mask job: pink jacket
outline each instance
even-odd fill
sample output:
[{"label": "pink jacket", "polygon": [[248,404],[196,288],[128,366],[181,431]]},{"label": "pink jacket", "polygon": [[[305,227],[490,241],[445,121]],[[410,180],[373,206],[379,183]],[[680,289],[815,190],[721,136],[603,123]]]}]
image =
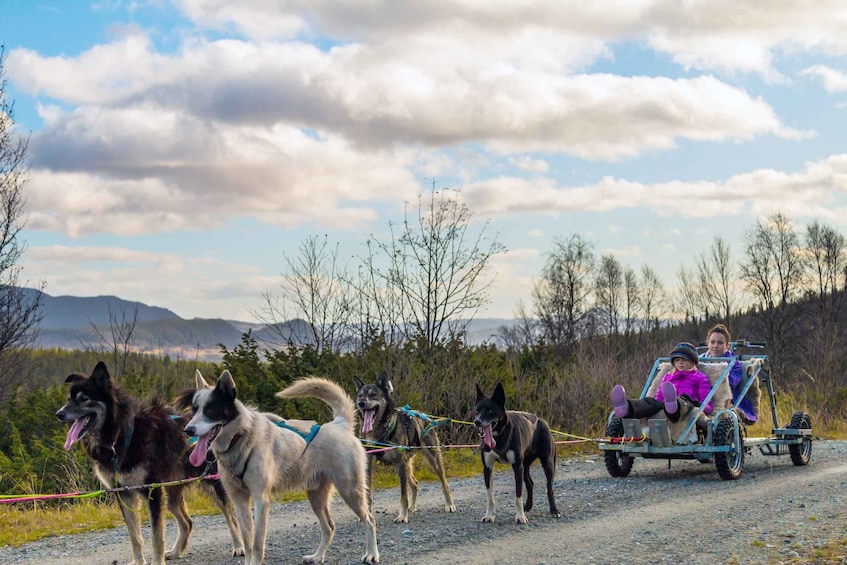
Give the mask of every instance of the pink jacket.
[{"label": "pink jacket", "polygon": [[[678,371],[674,370],[665,375],[661,382],[671,382],[675,385],[678,396],[686,394],[694,400],[700,402],[705,399],[712,387],[711,383],[707,375],[696,369],[688,371]],[[708,415],[713,411],[711,400],[706,406],[701,406],[701,410]],[[660,386],[655,399],[663,402],[664,400]]]}]

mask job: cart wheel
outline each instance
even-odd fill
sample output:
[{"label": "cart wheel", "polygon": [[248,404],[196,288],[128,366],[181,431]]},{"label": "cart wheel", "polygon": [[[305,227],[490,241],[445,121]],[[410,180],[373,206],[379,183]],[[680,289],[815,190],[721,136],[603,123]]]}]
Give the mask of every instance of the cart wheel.
[{"label": "cart wheel", "polygon": [[724,480],[734,480],[739,478],[742,474],[744,462],[744,457],[743,436],[739,435],[739,441],[736,445],[735,429],[733,419],[728,417],[720,420],[714,435],[714,446],[730,446],[730,451],[726,452],[715,452],[715,463],[719,476]]},{"label": "cart wheel", "polygon": [[[627,477],[630,473],[632,469],[634,461],[633,457],[625,453],[614,450],[606,450],[604,454],[606,468],[609,474],[613,477]],[[607,437],[614,438],[620,438],[624,436],[624,431],[622,421],[617,418],[613,418],[607,428]]]},{"label": "cart wheel", "polygon": [[[812,441],[811,436],[804,436],[802,443],[798,444],[790,445],[788,447],[792,462],[796,466],[804,466],[808,464],[810,460],[812,447]],[[808,414],[801,412],[796,412],[793,415],[789,425],[786,427],[789,429],[811,429],[811,421]]]}]

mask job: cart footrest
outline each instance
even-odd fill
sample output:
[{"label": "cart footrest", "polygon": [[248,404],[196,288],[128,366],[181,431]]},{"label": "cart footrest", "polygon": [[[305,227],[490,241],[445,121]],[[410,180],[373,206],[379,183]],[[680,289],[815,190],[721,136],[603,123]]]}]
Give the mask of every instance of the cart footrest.
[{"label": "cart footrest", "polygon": [[668,419],[648,419],[649,429],[649,435],[652,445],[656,447],[671,447],[673,444],[671,438],[667,420]]},{"label": "cart footrest", "polygon": [[628,418],[624,418],[622,421],[624,429],[624,437],[628,439],[636,439],[644,437],[644,432],[642,428],[642,424],[640,419]]}]

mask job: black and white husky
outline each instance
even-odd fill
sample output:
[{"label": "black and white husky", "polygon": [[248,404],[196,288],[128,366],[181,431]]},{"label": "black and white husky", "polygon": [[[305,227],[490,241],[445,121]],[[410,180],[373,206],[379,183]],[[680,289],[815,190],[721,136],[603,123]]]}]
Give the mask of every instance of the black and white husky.
[{"label": "black and white husky", "polygon": [[[423,423],[420,419],[396,410],[396,404],[392,397],[393,387],[386,373],[382,373],[373,384],[365,384],[357,377],[353,378],[357,389],[357,407],[362,417],[361,434],[364,438],[382,443],[423,449],[423,455],[441,482],[445,503],[445,511],[455,513],[456,509],[447,480],[437,432],[434,428],[425,432]],[[368,473],[368,484],[370,489],[372,483],[374,459],[394,466],[399,478],[400,486],[400,512],[393,522],[400,523],[407,523],[409,519],[409,512],[415,512],[418,490],[418,483],[414,475],[413,459],[416,455],[415,451],[399,449],[389,449],[369,456]],[[369,500],[372,507],[372,492]]]},{"label": "black and white husky", "polygon": [[[320,524],[322,537],[315,553],[302,557],[305,563],[322,563],[336,530],[330,511],[331,496],[336,489],[364,526],[366,537],[366,551],[361,560],[365,563],[379,562],[375,522],[368,508],[366,478],[366,452],[354,432],[355,410],[354,403],[338,384],[322,378],[312,377],[299,380],[277,395],[283,397],[312,397],[320,399],[331,407],[334,419],[320,426],[310,422],[286,420],[244,405],[237,397],[236,387],[230,373],[224,370],[214,386],[209,386],[198,371],[196,375],[196,389],[183,392],[176,404],[193,410],[193,416],[184,431],[199,438],[190,459],[196,465],[202,465],[210,449],[218,462],[220,476],[235,507],[237,519],[246,548],[246,565],[258,565],[263,563],[271,492],[304,489]],[[251,498],[255,509],[251,514]]]},{"label": "black and white husky", "polygon": [[[557,518],[561,516],[555,504],[552,484],[555,476],[556,456],[556,447],[549,427],[545,420],[534,414],[520,411],[505,410],[506,397],[502,384],[498,383],[492,396],[488,398],[477,383],[474,425],[480,428],[482,436],[481,455],[484,468],[484,476],[487,498],[486,514],[482,517],[482,522],[495,522],[495,504],[492,486],[492,472],[495,462],[508,463],[513,466],[515,485],[515,523],[528,523],[525,513],[533,508],[533,481],[530,475],[530,466],[536,459],[540,460],[546,479],[546,489],[551,515]],[[526,485],[527,495],[526,502],[522,504],[522,481]]]},{"label": "black and white husky", "polygon": [[[142,404],[112,380],[103,361],[97,363],[90,377],[75,372],[64,380],[70,385],[67,401],[56,413],[60,421],[71,422],[64,448],[68,450],[79,440],[93,461],[96,475],[106,488],[136,486],[175,481],[199,476],[205,468],[198,468],[188,462],[190,446],[183,429],[188,421],[155,397]],[[163,565],[166,559],[179,558],[186,549],[193,524],[184,501],[184,490],[188,485],[183,484],[157,488],[133,489],[118,492],[120,508],[129,533],[134,565],[145,564],[139,510],[146,501],[151,522],[154,565]],[[233,541],[233,555],[244,555],[244,548],[221,482],[203,480],[204,488],[212,490],[213,499],[226,518]],[[166,497],[168,509],[176,520],[178,531],[177,540],[171,549],[165,553],[164,529],[165,512],[162,506]]]}]

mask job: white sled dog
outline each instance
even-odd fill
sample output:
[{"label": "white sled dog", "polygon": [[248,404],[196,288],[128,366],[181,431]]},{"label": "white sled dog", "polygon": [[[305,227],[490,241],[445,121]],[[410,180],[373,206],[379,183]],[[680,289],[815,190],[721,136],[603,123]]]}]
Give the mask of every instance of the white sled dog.
[{"label": "white sled dog", "polygon": [[[322,563],[334,536],[335,525],[330,512],[330,501],[335,488],[364,525],[366,536],[366,551],[362,558],[362,563],[379,563],[379,555],[374,518],[369,510],[366,480],[366,452],[355,434],[355,405],[339,385],[323,378],[311,377],[299,380],[276,395],[282,397],[312,397],[320,399],[331,407],[335,419],[320,426],[311,422],[285,420],[274,414],[262,413],[238,400],[235,384],[228,370],[222,373],[214,387],[208,385],[198,370],[196,374],[196,390],[183,391],[177,404],[193,410],[193,416],[184,431],[199,438],[190,460],[195,465],[202,465],[210,448],[218,462],[220,477],[235,507],[237,521],[246,547],[245,565],[260,565],[264,559],[270,496],[272,492],[305,489],[312,508],[320,522],[321,538],[316,552],[302,557],[305,563]],[[251,515],[250,498],[256,511]]]}]

